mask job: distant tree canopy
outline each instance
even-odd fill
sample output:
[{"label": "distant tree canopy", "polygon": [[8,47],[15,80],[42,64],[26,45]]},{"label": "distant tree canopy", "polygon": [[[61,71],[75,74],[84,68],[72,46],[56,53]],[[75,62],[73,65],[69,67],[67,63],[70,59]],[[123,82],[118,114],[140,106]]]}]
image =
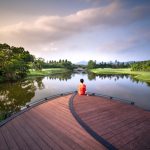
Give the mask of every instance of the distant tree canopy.
[{"label": "distant tree canopy", "polygon": [[146,61],[136,62],[131,65],[131,70],[134,71],[150,71],[150,60]]},{"label": "distant tree canopy", "polygon": [[9,80],[14,80],[22,78],[26,76],[29,70],[29,69],[42,70],[42,68],[60,68],[73,69],[74,67],[74,66],[71,62],[66,59],[66,60],[53,61],[53,60],[46,62],[45,61],[43,58],[34,58],[36,57],[32,55],[22,47],[18,47],[10,46],[7,44],[0,44],[0,81]]},{"label": "distant tree canopy", "polygon": [[115,62],[109,62],[105,63],[107,62],[102,62],[98,64],[97,63],[97,68],[129,68],[131,63],[127,62],[129,63],[122,62],[118,62],[120,61],[115,60]]},{"label": "distant tree canopy", "polygon": [[23,77],[27,74],[29,68],[28,63],[34,61],[34,56],[29,53],[29,52],[24,50],[24,48],[20,47],[16,47],[12,46],[11,48],[8,44],[0,44],[0,76],[1,78],[5,78],[6,80],[17,79]]},{"label": "distant tree canopy", "polygon": [[105,63],[107,62],[101,62],[97,64],[96,65],[96,61],[91,60],[89,61],[88,62],[87,69],[100,68],[131,68],[132,71],[150,71],[150,60],[144,61],[134,62],[136,61],[132,62],[120,62],[116,60],[113,62]]},{"label": "distant tree canopy", "polygon": [[98,68],[129,68],[131,63],[120,62],[116,60],[114,61],[116,62],[107,62],[107,63],[105,62],[101,62],[97,64],[96,61],[91,60],[89,61],[88,62],[87,68],[89,69]]},{"label": "distant tree canopy", "polygon": [[66,58],[66,60],[62,60],[60,59],[59,61],[51,60],[43,64],[43,68],[64,68],[72,70],[74,67],[74,65],[70,62],[72,61],[68,61]]},{"label": "distant tree canopy", "polygon": [[32,68],[36,70],[42,70],[43,67],[44,69],[44,65],[45,63],[43,58],[35,58],[33,63],[32,64]]},{"label": "distant tree canopy", "polygon": [[[32,55],[22,47],[18,47],[10,46],[7,44],[0,44],[0,81],[9,80],[14,80],[22,78],[26,76],[29,70],[29,69],[42,70],[42,68],[65,68],[71,70],[75,68],[75,67],[79,67],[79,65],[75,65],[71,63],[71,61],[66,60],[68,59],[62,60],[60,59],[59,61],[53,60],[52,60],[45,62],[46,61],[42,58],[34,58],[36,57]],[[100,68],[127,68],[132,67],[130,68],[134,71],[150,71],[150,60],[148,61],[137,62],[131,63],[126,63],[117,61],[117,59],[113,64],[112,62],[108,63],[104,62],[99,62],[101,63],[97,64],[96,61],[91,60],[89,61],[88,62],[87,69]],[[87,66],[83,66],[81,67],[85,67]]]},{"label": "distant tree canopy", "polygon": [[88,62],[87,69],[92,69],[96,68],[96,61],[90,60]]}]

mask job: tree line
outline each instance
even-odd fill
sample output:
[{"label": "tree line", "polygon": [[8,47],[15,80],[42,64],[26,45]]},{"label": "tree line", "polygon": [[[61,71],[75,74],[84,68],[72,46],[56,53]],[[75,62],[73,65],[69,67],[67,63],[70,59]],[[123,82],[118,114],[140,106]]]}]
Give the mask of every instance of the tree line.
[{"label": "tree line", "polygon": [[137,62],[136,62],[132,64],[131,65],[131,70],[134,71],[150,71],[150,60],[145,61]]},{"label": "tree line", "polygon": [[11,48],[8,44],[0,44],[0,75],[0,79],[12,80],[24,77],[26,75],[29,68],[29,63],[34,61],[34,56],[32,55],[27,51],[25,51],[23,47],[16,47],[12,46]]},{"label": "tree line", "polygon": [[131,64],[131,63],[120,62],[116,60],[114,61],[116,62],[101,62],[97,64],[96,61],[90,60],[88,62],[87,69],[102,68],[129,68]]},{"label": "tree line", "polygon": [[[0,81],[9,80],[16,80],[25,77],[29,71],[29,69],[42,70],[42,68],[64,68],[72,70],[73,69],[79,66],[71,63],[71,61],[65,60],[61,60],[61,59],[58,61],[54,60],[50,60],[46,62],[45,61],[43,58],[37,58],[33,55],[31,54],[22,47],[18,47],[10,46],[7,44],[0,44]],[[127,62],[129,63],[121,62],[115,60],[115,62],[110,62],[108,63],[104,62],[96,63],[96,61],[90,60],[89,59],[87,66],[84,67],[88,69],[99,68],[131,68],[131,70],[136,71],[150,71],[150,60],[146,61],[136,62]]]},{"label": "tree line", "polygon": [[96,61],[91,60],[89,61],[88,62],[87,69],[102,68],[131,68],[131,71],[150,71],[150,60],[144,61],[134,62],[136,61],[132,62],[125,62],[127,63],[123,62],[120,62],[116,60],[115,62],[111,62],[107,63],[105,62],[101,62],[97,64]]},{"label": "tree line", "polygon": [[64,60],[60,59],[59,61],[53,60],[48,61],[43,63],[43,68],[64,68],[72,70],[74,67],[74,66],[70,60],[69,62],[66,58],[65,60],[63,59]]},{"label": "tree line", "polygon": [[9,44],[3,43],[5,44],[0,44],[0,81],[9,80],[15,80],[20,79],[26,76],[29,71],[29,69],[42,70],[42,68],[62,68],[71,69],[73,68],[73,64],[70,61],[66,60],[53,61],[53,60],[46,62],[45,61],[43,58],[37,58],[33,55],[31,54],[22,47],[16,47],[7,45]]}]

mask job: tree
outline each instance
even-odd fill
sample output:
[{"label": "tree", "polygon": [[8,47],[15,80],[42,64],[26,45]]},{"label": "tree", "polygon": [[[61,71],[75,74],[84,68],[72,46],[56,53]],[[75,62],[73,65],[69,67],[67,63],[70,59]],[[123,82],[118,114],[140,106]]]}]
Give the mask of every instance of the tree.
[{"label": "tree", "polygon": [[62,67],[68,69],[72,70],[73,68],[73,66],[71,62],[69,61],[65,61],[62,63]]},{"label": "tree", "polygon": [[90,69],[96,68],[96,61],[90,60],[88,62],[87,68]]},{"label": "tree", "polygon": [[131,65],[131,70],[134,71],[150,71],[150,60],[148,61],[146,61],[136,62],[132,64]]},{"label": "tree", "polygon": [[60,64],[62,62],[60,58],[59,61]]},{"label": "tree", "polygon": [[45,63],[43,58],[38,58],[34,60],[34,64],[33,65],[35,70],[42,70],[43,66],[44,66],[44,62]]},{"label": "tree", "polygon": [[6,78],[4,79],[7,80],[12,80],[24,77],[27,73],[29,68],[29,63],[33,61],[34,60],[34,56],[29,53],[29,52],[24,50],[24,48],[20,47],[11,47],[7,44],[0,44],[0,62],[1,60],[0,67],[0,77]]}]

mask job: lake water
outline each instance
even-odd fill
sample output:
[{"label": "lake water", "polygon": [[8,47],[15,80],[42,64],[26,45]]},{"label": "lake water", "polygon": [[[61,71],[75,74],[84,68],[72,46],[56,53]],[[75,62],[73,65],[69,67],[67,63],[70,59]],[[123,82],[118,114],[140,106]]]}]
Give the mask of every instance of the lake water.
[{"label": "lake water", "polygon": [[19,111],[22,107],[26,105],[26,103],[33,102],[46,97],[61,93],[73,91],[77,90],[77,87],[81,78],[85,79],[85,83],[87,86],[87,91],[90,92],[103,94],[112,96],[133,101],[136,103],[134,104],[146,110],[150,110],[150,87],[147,83],[143,83],[133,79],[132,77],[125,75],[110,75],[96,76],[93,74],[77,74],[73,73],[73,74],[69,73],[71,74],[61,74],[43,77],[36,77],[25,79],[25,80],[14,83],[8,83],[0,84],[0,115],[7,114]]}]

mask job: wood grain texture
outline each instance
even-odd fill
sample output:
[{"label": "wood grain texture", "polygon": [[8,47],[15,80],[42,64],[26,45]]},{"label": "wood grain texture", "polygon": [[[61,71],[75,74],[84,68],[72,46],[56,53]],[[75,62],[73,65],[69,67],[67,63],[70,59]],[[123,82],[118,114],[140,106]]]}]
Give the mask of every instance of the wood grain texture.
[{"label": "wood grain texture", "polygon": [[76,95],[74,99],[74,106],[75,110],[78,115],[90,128],[101,136],[116,147],[116,148],[126,150],[141,150],[150,149],[150,112],[146,111],[143,110],[135,106],[134,106],[124,103],[117,101],[95,96],[80,96]]},{"label": "wood grain texture", "polygon": [[69,100],[72,95],[67,96],[63,96],[55,99],[56,100],[46,102],[35,107],[27,111],[16,117],[0,127],[0,150],[14,149],[15,150],[19,149],[41,150],[41,149],[46,150],[54,149],[55,150],[73,150],[71,149],[78,150],[102,150],[107,149],[99,143],[84,130],[78,123],[72,115],[69,109]]}]

